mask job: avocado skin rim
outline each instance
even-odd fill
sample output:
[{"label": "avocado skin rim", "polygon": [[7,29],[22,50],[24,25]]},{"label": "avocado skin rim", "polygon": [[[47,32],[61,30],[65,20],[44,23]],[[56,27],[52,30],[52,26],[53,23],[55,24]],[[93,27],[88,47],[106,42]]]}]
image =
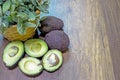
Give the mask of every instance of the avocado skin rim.
[{"label": "avocado skin rim", "polygon": [[[26,55],[24,53],[24,44],[20,41],[13,41],[9,43],[8,43],[6,47],[5,46],[4,51],[5,53],[5,48],[10,45],[12,44],[10,43],[14,43],[18,44],[18,43],[22,44],[22,48],[23,50],[21,54],[23,54],[19,57],[18,61],[17,60],[15,64],[11,66],[7,66],[5,62],[3,60],[3,64],[9,69],[12,70],[18,66],[18,62]],[[4,52],[2,55],[2,61],[3,59]],[[13,44],[13,46],[14,46],[14,45]]]}]

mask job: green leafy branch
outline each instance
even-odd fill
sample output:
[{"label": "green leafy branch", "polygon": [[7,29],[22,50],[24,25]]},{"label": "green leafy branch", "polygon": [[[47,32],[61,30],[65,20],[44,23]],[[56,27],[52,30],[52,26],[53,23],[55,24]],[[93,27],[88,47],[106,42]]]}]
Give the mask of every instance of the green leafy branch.
[{"label": "green leafy branch", "polygon": [[[26,33],[26,27],[32,27],[36,29],[40,24],[41,18],[41,13],[48,13],[49,2],[51,1],[47,0],[42,0],[41,2],[38,0],[5,0],[7,1],[3,0],[0,0],[0,32],[4,33],[6,29],[10,27],[10,25],[17,25],[17,30],[21,35],[22,33],[22,35]],[[35,11],[37,10],[41,12],[40,13],[36,13]]]}]

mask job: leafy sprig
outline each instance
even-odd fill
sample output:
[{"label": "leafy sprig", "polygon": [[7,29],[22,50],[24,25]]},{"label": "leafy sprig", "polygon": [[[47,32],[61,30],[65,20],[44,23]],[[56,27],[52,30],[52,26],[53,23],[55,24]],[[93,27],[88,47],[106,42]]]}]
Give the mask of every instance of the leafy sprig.
[{"label": "leafy sprig", "polygon": [[[16,24],[17,26],[17,31],[21,34],[25,34],[26,32],[26,28],[28,27],[32,27],[36,29],[40,24],[41,18],[42,20],[41,15],[41,13],[48,13],[49,1],[50,0],[41,0],[43,1],[37,0],[0,0],[0,32],[4,33],[6,29],[10,27],[10,25],[12,25]],[[40,11],[39,13],[35,11]]]}]

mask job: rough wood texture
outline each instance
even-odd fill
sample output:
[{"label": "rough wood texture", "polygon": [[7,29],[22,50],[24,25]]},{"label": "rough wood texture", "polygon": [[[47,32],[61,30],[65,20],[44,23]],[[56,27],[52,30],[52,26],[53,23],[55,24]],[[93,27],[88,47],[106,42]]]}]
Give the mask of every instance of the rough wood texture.
[{"label": "rough wood texture", "polygon": [[120,1],[118,0],[51,0],[50,10],[50,14],[48,15],[52,15],[61,18],[64,22],[65,23],[64,30],[69,36],[70,40],[70,44],[69,49],[68,51],[64,53],[64,62],[62,67],[57,71],[53,73],[49,73],[45,71],[43,71],[43,72],[40,76],[33,78],[28,77],[21,73],[19,69],[17,68],[13,70],[8,70],[4,65],[2,61],[2,53],[5,46],[8,42],[8,41],[2,38],[2,35],[0,38],[0,57],[1,55],[0,62],[0,80],[119,80],[120,78],[120,66],[119,68],[120,62],[120,23]]}]

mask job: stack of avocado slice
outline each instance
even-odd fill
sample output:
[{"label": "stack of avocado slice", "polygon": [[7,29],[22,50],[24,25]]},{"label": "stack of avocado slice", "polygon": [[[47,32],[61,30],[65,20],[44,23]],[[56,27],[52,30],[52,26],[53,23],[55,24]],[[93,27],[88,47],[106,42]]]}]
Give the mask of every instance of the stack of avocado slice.
[{"label": "stack of avocado slice", "polygon": [[[5,47],[3,55],[3,61],[8,68],[14,67],[18,62],[19,69],[25,74],[29,76],[34,76],[40,74],[43,70],[44,69],[49,72],[53,72],[60,68],[61,64],[62,66],[63,60],[62,52],[56,49],[49,50],[48,47],[47,43],[44,40],[40,39],[30,39],[25,42],[24,43],[20,41],[15,41],[11,42]],[[24,57],[24,53],[25,53],[29,56],[25,57]]]}]

